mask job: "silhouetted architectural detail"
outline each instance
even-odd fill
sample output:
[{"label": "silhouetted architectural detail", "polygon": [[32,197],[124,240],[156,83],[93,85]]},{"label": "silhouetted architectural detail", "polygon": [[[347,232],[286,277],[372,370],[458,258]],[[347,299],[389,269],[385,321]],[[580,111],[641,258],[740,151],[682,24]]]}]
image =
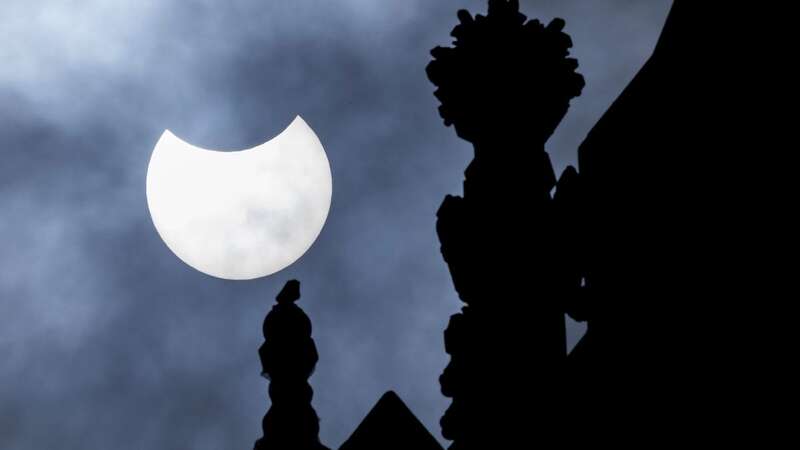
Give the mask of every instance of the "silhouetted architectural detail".
[{"label": "silhouetted architectural detail", "polygon": [[394,392],[390,391],[385,393],[345,443],[341,446],[339,450],[443,450],[437,441]]},{"label": "silhouetted architectural detail", "polygon": [[262,375],[270,380],[269,393],[272,404],[262,421],[263,437],[255,443],[254,450],[328,450],[319,441],[319,420],[311,404],[313,392],[307,380],[312,374],[318,358],[316,347],[311,336],[312,326],[308,317],[295,303],[300,297],[299,284],[298,280],[289,280],[276,298],[277,303],[267,315],[263,324],[263,333],[265,340],[259,350],[262,367]]},{"label": "silhouetted architectural detail", "polygon": [[[453,358],[441,378],[442,392],[454,400],[442,420],[443,435],[455,441],[451,448],[496,448],[528,442],[525,435],[539,437],[568,423],[571,439],[611,437],[615,444],[687,438],[708,429],[709,418],[727,417],[743,399],[742,384],[728,382],[742,367],[719,370],[730,352],[747,351],[730,340],[742,330],[728,332],[717,316],[736,297],[761,298],[778,284],[759,265],[775,270],[762,250],[775,224],[762,225],[759,203],[770,201],[753,193],[772,175],[761,167],[754,151],[772,133],[759,131],[757,115],[775,112],[745,105],[747,93],[767,87],[750,73],[776,74],[765,65],[746,61],[774,45],[754,46],[758,32],[742,30],[742,20],[728,20],[718,3],[676,0],[652,56],[588,135],[579,150],[579,170],[568,167],[557,182],[542,147],[584,84],[567,53],[569,38],[561,32],[563,21],[555,20],[546,27],[519,14],[516,1],[491,0],[486,18],[460,11],[454,48],[436,48],[427,73],[436,86],[442,118],[475,147],[475,158],[467,169],[463,198],[447,197],[438,213],[437,232],[459,296],[468,306],[452,317],[445,335],[446,350]],[[567,358],[563,357],[562,311],[588,324],[587,332]],[[562,420],[560,401],[580,413]],[[755,327],[752,320],[730,322],[744,330]]]},{"label": "silhouetted architectural detail", "polygon": [[518,1],[490,0],[487,16],[458,12],[460,23],[453,29],[454,47],[432,49],[434,60],[426,67],[429,78],[438,87],[434,93],[441,102],[440,113],[447,125],[453,125],[458,136],[473,143],[475,156],[465,172],[464,197],[447,196],[438,211],[437,232],[458,296],[466,304],[461,313],[453,315],[445,334],[445,348],[452,358],[440,379],[443,394],[454,399],[441,421],[443,437],[454,441],[451,450],[510,448],[555,435],[563,419],[558,411],[563,392],[560,386],[566,353],[564,303],[575,280],[559,267],[569,263],[561,244],[562,218],[556,218],[551,193],[557,181],[544,145],[568,110],[571,99],[580,94],[585,80],[576,72],[577,60],[568,57],[572,39],[562,31],[565,21],[556,18],[546,26],[519,13]]},{"label": "silhouetted architectural detail", "polygon": [[[733,126],[748,112],[724,98],[740,102],[744,84],[727,91],[725,87],[738,74],[724,73],[720,64],[734,34],[742,33],[734,21],[730,34],[721,32],[727,18],[719,14],[723,8],[710,2],[676,0],[651,57],[591,131],[579,149],[579,174],[572,169],[561,178],[558,195],[564,190],[564,210],[582,216],[580,227],[570,229],[571,238],[580,250],[575,252],[572,279],[581,278],[584,286],[573,291],[570,314],[588,322],[588,331],[568,357],[571,399],[583,413],[573,425],[587,434],[601,433],[633,440],[638,436],[687,436],[691,429],[707,429],[707,418],[720,415],[699,413],[719,400],[708,401],[712,392],[733,374],[702,381],[712,373],[713,359],[731,345],[725,332],[709,340],[702,329],[714,329],[720,305],[743,295],[760,261],[747,261],[745,241],[752,238],[742,224],[749,220],[744,195],[732,201],[738,204],[728,210],[735,184],[755,186],[756,170],[728,171],[726,166],[750,131]],[[703,308],[714,308],[713,317],[703,313]],[[738,55],[734,59],[738,65],[746,59]]]}]

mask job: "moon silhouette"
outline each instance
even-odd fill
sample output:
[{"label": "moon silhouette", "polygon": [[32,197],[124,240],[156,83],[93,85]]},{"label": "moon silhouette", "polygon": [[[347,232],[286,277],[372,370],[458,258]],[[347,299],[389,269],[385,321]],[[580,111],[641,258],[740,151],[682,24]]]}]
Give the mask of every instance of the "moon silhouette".
[{"label": "moon silhouette", "polygon": [[164,131],[153,151],[146,176],[146,194],[149,211],[156,230],[169,249],[186,264],[206,274],[223,279],[244,280],[266,276],[286,268],[302,256],[319,236],[329,212],[332,192],[332,179],[329,163],[323,147],[315,133],[301,117],[297,116],[285,130],[269,141],[253,148],[239,151],[217,151],[198,148],[183,141],[168,130]]}]

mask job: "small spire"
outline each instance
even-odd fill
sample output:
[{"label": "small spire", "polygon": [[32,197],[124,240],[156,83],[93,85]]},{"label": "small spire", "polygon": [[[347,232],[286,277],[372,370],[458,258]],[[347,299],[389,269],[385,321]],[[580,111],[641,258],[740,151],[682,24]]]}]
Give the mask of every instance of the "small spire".
[{"label": "small spire", "polygon": [[300,284],[298,280],[292,279],[287,282],[276,298],[277,303],[281,304],[288,303],[292,303],[296,301],[300,298]]}]

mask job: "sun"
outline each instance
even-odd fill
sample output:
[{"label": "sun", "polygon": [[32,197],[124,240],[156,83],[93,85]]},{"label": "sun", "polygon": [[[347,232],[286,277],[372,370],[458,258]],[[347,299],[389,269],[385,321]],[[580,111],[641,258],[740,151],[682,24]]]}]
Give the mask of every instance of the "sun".
[{"label": "sun", "polygon": [[321,232],[330,208],[332,192],[332,176],[325,150],[315,133],[301,117],[297,117],[287,128],[272,140],[251,149],[231,152],[207,150],[190,145],[166,130],[152,152],[146,179],[146,191],[149,210],[156,230],[170,250],[188,265],[206,274],[220,278],[234,280],[254,279],[275,273],[291,265],[307,251]]}]

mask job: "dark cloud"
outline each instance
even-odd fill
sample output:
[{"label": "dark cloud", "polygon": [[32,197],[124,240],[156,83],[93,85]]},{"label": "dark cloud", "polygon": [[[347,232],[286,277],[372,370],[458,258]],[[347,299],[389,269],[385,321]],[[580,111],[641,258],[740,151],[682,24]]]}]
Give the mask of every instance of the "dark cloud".
[{"label": "dark cloud", "polygon": [[[4,2],[0,26],[9,37],[0,44],[0,209],[0,355],[0,447],[18,449],[200,449],[249,448],[260,433],[260,420],[267,407],[266,382],[259,377],[260,322],[286,278],[302,280],[302,306],[312,318],[321,361],[313,378],[315,406],[322,419],[322,438],[329,446],[338,447],[384,390],[395,389],[436,436],[447,401],[438,391],[438,376],[447,362],[441,334],[450,315],[460,307],[438,249],[434,226],[436,208],[445,194],[458,192],[471,149],[442,124],[424,71],[430,47],[449,42],[457,8],[486,11],[483,1],[416,1],[170,2],[19,2]],[[200,147],[237,149],[256,145],[279,133],[298,114],[304,116],[328,151],[334,179],[333,203],[326,228],[309,252],[287,270],[259,281],[233,282],[206,277],[183,264],[160,241],[150,221],[144,196],[144,178],[150,151],[165,127]],[[650,53],[664,19],[669,1],[524,1],[523,10],[534,18],[565,17],[587,85],[548,146],[558,170],[575,160],[577,145]],[[571,324],[573,342],[581,329]]]}]

